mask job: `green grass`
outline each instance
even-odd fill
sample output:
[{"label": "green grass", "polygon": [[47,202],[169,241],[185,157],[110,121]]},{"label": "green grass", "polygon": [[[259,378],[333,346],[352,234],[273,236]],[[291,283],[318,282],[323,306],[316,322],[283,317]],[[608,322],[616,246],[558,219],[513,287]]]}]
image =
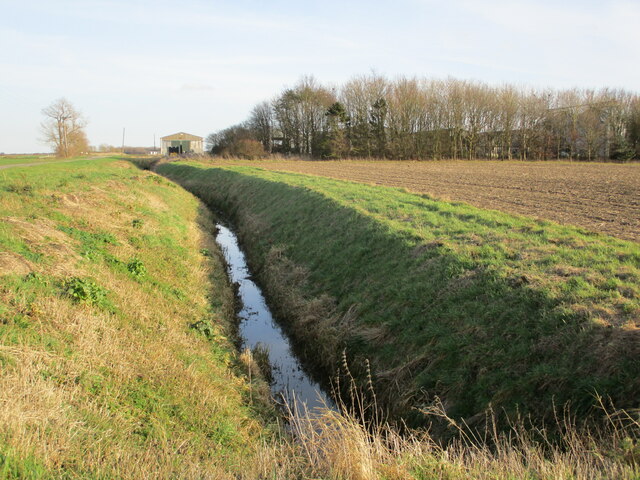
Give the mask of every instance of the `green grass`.
[{"label": "green grass", "polygon": [[[263,384],[246,381],[233,341],[233,295],[219,249],[212,239],[214,228],[210,213],[191,195],[155,174],[142,172],[126,162],[110,158],[9,169],[0,172],[0,403],[0,478],[225,478],[251,469],[241,464],[252,457],[269,433],[262,429],[272,409],[252,390],[263,389]],[[191,327],[197,320],[207,324],[206,335]]]},{"label": "green grass", "polygon": [[51,156],[25,155],[9,155],[7,156],[0,156],[0,166],[9,165],[17,165],[27,163],[45,163],[58,161],[61,160]]},{"label": "green grass", "polygon": [[[318,416],[292,418],[295,440],[272,423],[274,409],[263,400],[269,387],[253,376],[251,384],[242,372],[257,371],[247,355],[237,355],[230,326],[234,303],[220,251],[212,239],[213,225],[209,212],[190,195],[164,178],[113,159],[5,170],[0,178],[0,478],[41,479],[183,478],[292,479],[307,478],[368,480],[426,478],[538,478],[543,479],[638,478],[638,435],[624,427],[602,438],[570,431],[559,447],[545,446],[516,430],[514,438],[496,438],[497,452],[484,445],[457,445],[444,451],[423,432],[406,432],[403,438],[383,425],[364,426],[353,417],[330,411]],[[343,241],[358,232],[369,233],[374,242],[386,241],[389,249],[402,245],[394,228],[314,191],[309,186],[291,185],[231,172],[200,179],[201,170],[185,169],[209,193],[211,179],[219,181],[216,200],[242,219],[246,242],[256,232],[252,260],[265,266],[261,275],[284,280],[280,293],[284,309],[292,305],[310,321],[335,308],[326,297],[310,297],[348,282],[336,274],[323,283],[322,265],[317,265],[312,282],[304,284],[305,272],[280,253],[298,254],[302,265],[306,247],[329,250],[317,228],[333,228]],[[373,330],[348,323],[337,339],[366,346]],[[359,316],[387,321],[364,300],[357,308]],[[395,311],[411,307],[400,283],[382,293],[406,300]],[[288,232],[290,247],[268,247],[281,230]],[[248,205],[256,210],[265,199],[272,207],[260,218],[241,208]],[[638,280],[632,268],[624,268],[620,279],[624,288]],[[368,254],[362,242],[355,250],[345,243],[343,257]],[[356,301],[367,283],[361,280],[358,288],[345,288]],[[442,243],[425,249],[410,250],[417,258]],[[380,258],[391,271],[397,258]],[[351,302],[343,297],[338,307],[343,309]],[[581,292],[586,286],[581,283],[570,287]],[[618,288],[619,283],[606,283],[604,288]],[[451,260],[450,274],[460,267]],[[317,222],[316,215],[330,215]]]},{"label": "green grass", "polygon": [[[574,228],[433,199],[399,190],[288,173],[271,172],[249,167],[207,168],[194,164],[164,164],[157,171],[177,181],[232,217],[238,226],[252,262],[269,291],[270,260],[279,256],[307,270],[309,280],[300,289],[308,301],[328,294],[335,303],[334,321],[322,328],[297,328],[310,350],[315,348],[327,371],[333,372],[342,348],[346,348],[356,371],[364,375],[364,358],[371,360],[378,393],[401,413],[420,423],[420,415],[413,410],[439,395],[451,416],[471,419],[490,405],[499,411],[530,413],[539,418],[553,417],[553,406],[570,402],[573,410],[583,416],[591,412],[595,393],[611,398],[620,408],[637,408],[640,395],[639,329],[640,303],[640,245]],[[338,317],[355,313],[356,321],[341,322]]]}]

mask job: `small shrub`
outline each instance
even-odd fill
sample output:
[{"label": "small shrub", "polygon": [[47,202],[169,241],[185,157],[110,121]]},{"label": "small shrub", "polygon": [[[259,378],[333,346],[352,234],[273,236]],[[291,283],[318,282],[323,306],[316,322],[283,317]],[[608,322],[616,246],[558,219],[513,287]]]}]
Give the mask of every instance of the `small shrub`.
[{"label": "small shrub", "polygon": [[209,249],[205,248],[204,248],[200,250],[200,253],[202,256],[209,257],[211,256],[211,253]]},{"label": "small shrub", "polygon": [[141,219],[134,219],[132,222],[132,227],[138,229],[142,228],[144,221]]},{"label": "small shrub", "polygon": [[147,272],[146,268],[141,260],[135,258],[127,263],[127,269],[133,276],[137,278],[141,278],[145,276]]},{"label": "small shrub", "polygon": [[239,157],[251,160],[265,157],[266,153],[261,142],[251,139],[241,139],[236,141],[223,151],[223,156]]},{"label": "small shrub", "polygon": [[64,290],[65,294],[77,302],[82,302],[92,304],[102,304],[106,299],[106,290],[91,279],[76,277],[72,277],[64,282]]}]

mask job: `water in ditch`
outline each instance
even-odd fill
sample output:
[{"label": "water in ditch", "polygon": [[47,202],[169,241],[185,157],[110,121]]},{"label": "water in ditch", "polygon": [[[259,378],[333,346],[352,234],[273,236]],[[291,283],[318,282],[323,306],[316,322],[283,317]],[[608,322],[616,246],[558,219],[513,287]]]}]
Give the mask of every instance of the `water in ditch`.
[{"label": "water in ditch", "polygon": [[269,352],[269,359],[273,373],[272,393],[276,400],[284,398],[290,406],[302,411],[306,410],[310,412],[317,408],[329,407],[334,409],[334,404],[318,383],[309,376],[294,353],[289,339],[274,319],[259,288],[252,279],[243,253],[240,248],[235,234],[226,226],[218,224],[217,242],[221,247],[228,265],[231,281],[239,285],[239,296],[242,308],[239,314],[240,322],[239,329],[243,346],[252,349],[259,343],[267,347]]}]

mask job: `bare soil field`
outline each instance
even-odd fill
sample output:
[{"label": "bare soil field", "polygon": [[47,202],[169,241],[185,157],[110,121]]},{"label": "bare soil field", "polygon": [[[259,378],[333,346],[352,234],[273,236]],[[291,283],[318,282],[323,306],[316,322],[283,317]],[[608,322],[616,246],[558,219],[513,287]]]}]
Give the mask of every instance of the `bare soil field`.
[{"label": "bare soil field", "polygon": [[372,184],[401,187],[413,192],[424,193],[441,199],[465,202],[479,207],[499,210],[577,226],[629,240],[640,242],[640,164],[621,164],[549,162],[451,161],[317,161],[293,160],[242,161],[215,159],[214,164],[250,165],[268,169],[303,173]]}]

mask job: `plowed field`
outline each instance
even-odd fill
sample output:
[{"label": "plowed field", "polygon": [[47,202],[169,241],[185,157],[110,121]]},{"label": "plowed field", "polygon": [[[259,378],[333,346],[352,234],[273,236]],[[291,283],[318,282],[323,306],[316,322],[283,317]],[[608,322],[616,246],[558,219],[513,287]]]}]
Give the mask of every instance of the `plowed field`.
[{"label": "plowed field", "polygon": [[477,161],[472,162],[454,161],[423,162],[393,161],[305,161],[301,160],[237,161],[216,161],[216,164],[246,164],[274,170],[289,171],[388,186],[403,187],[413,192],[426,193],[442,199],[465,202],[479,207],[505,211],[577,226],[629,240],[640,241],[640,164],[596,164],[557,162],[540,162],[536,163]]}]

